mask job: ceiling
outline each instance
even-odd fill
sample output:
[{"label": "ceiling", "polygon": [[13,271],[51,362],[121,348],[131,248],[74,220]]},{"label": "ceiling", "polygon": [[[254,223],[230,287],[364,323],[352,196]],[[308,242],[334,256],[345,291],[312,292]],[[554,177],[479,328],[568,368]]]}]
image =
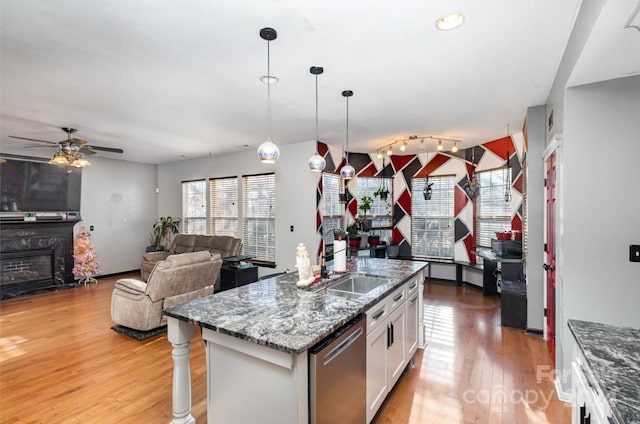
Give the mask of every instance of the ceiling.
[{"label": "ceiling", "polygon": [[[97,2],[78,0],[3,0],[1,6],[1,113],[0,146],[3,152],[27,152],[34,157],[51,155],[51,148],[23,148],[34,144],[10,139],[9,135],[56,141],[66,137],[59,127],[78,128],[77,136],[92,144],[124,149],[124,155],[100,152],[100,156],[147,163],[162,163],[258,147],[267,137],[267,86],[258,79],[266,74],[267,43],[258,36],[260,28],[270,26],[278,30],[278,38],[271,43],[271,72],[281,80],[272,87],[272,140],[280,145],[315,139],[315,81],[308,68],[317,64],[326,70],[318,79],[320,140],[339,147],[346,142],[346,103],[340,92],[349,88],[355,95],[349,99],[349,151],[371,152],[409,135],[428,135],[462,140],[461,148],[498,138],[521,129],[527,107],[545,103],[580,5],[580,0],[546,0],[528,1],[494,0],[490,2],[425,0],[394,2],[375,0],[365,2],[277,0],[268,1],[200,0],[108,0]],[[456,30],[441,32],[433,24],[440,17],[455,10],[465,14],[465,23]],[[611,67],[593,69],[593,59],[577,62],[588,76],[576,76],[577,81],[612,78]],[[607,6],[628,18],[637,0],[608,0]],[[614,71],[629,73],[638,60]]]}]

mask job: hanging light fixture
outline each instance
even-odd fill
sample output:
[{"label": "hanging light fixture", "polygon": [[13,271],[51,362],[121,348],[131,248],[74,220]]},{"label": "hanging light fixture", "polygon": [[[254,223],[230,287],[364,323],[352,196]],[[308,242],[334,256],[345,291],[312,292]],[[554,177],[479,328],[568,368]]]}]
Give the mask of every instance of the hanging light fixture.
[{"label": "hanging light fixture", "polygon": [[389,145],[386,153],[388,157],[389,156],[392,156],[393,152],[393,148],[392,145]]},{"label": "hanging light fixture", "polygon": [[348,105],[349,103],[349,99],[354,93],[350,90],[346,90],[342,92],[342,96],[346,98],[346,154],[345,152],[346,160],[346,165],[341,169],[340,173],[342,177],[346,180],[351,179],[355,176],[355,169],[349,163],[349,109]]},{"label": "hanging light fixture", "polygon": [[323,68],[318,66],[313,66],[309,69],[311,74],[315,75],[315,130],[316,150],[314,155],[310,157],[308,163],[309,169],[313,172],[321,172],[325,169],[326,163],[324,157],[320,156],[317,150],[317,145],[319,141],[318,118],[318,75],[323,74]]},{"label": "hanging light fixture", "polygon": [[406,150],[407,146],[407,142],[405,141],[404,140],[400,147],[400,149],[403,153]]},{"label": "hanging light fixture", "polygon": [[270,42],[277,38],[277,33],[275,29],[267,27],[260,29],[260,37],[267,41],[267,75],[262,77],[261,80],[267,84],[267,140],[258,147],[257,152],[259,160],[263,163],[270,164],[274,163],[278,160],[280,153],[279,148],[271,140],[271,112],[270,89],[271,84],[276,82],[277,78],[271,76],[270,69]]},{"label": "hanging light fixture", "polygon": [[454,142],[454,144],[451,150],[452,153],[457,153],[459,150],[457,144],[457,142]]},{"label": "hanging light fixture", "polygon": [[506,171],[505,180],[505,192],[504,194],[505,202],[508,203],[512,200],[511,189],[511,177],[512,171],[510,163],[510,153],[511,152],[507,151],[507,157],[506,166],[505,173]]},{"label": "hanging light fixture", "polygon": [[60,150],[54,154],[52,158],[49,162],[51,164],[69,164],[69,162],[65,154]]},{"label": "hanging light fixture", "polygon": [[383,155],[382,150],[378,149],[377,152],[377,157],[378,159],[383,158]]},{"label": "hanging light fixture", "polygon": [[443,151],[444,149],[444,147],[442,143],[442,140],[439,140],[437,147],[437,151]]},{"label": "hanging light fixture", "polygon": [[473,166],[473,172],[470,179],[465,186],[464,189],[470,200],[472,200],[479,196],[480,192],[480,185],[477,179],[476,175],[475,150],[475,146],[472,145],[472,158],[471,162]]}]

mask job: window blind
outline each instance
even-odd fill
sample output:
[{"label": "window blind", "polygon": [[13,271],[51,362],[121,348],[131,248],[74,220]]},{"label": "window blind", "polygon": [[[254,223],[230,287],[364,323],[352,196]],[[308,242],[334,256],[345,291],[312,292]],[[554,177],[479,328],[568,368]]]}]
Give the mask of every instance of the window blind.
[{"label": "window blind", "polygon": [[[412,184],[412,254],[416,257],[424,257],[453,259],[454,253],[454,194],[455,176],[438,176],[427,178],[414,178]],[[427,184],[431,185],[432,192],[431,199],[425,200],[423,192]]]},{"label": "window blind", "polygon": [[322,172],[322,198],[320,207],[322,216],[322,229],[323,235],[326,235],[325,244],[333,244],[333,234],[330,230],[341,228],[341,221],[343,213],[343,207],[339,200],[339,196],[343,191],[343,179],[337,174]]},{"label": "window blind", "polygon": [[243,176],[243,242],[244,254],[253,256],[257,260],[275,263],[275,219],[276,215],[275,194],[275,173]]},{"label": "window blind", "polygon": [[182,232],[190,234],[202,234],[206,233],[206,226],[207,222],[206,215],[206,184],[205,180],[198,180],[194,181],[186,181],[182,182]]},{"label": "window blind", "polygon": [[476,201],[476,230],[475,234],[476,246],[481,247],[491,248],[491,239],[496,237],[494,233],[511,229],[511,210],[510,203],[505,201],[505,191],[511,189],[508,185],[507,170],[503,168],[487,171],[476,173],[480,187],[479,195]]},{"label": "window blind", "polygon": [[239,237],[238,226],[238,193],[239,189],[238,184],[238,177],[233,177],[215,178],[209,179],[210,189],[210,224],[211,234]]}]

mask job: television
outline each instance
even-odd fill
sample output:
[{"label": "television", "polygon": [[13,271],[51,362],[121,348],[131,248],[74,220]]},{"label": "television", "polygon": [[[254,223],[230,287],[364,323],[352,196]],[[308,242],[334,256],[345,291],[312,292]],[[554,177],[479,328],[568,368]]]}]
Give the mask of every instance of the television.
[{"label": "television", "polygon": [[28,213],[38,216],[58,217],[66,220],[68,215],[79,218],[82,174],[81,169],[77,168],[69,169],[65,166],[51,164],[44,162],[10,159],[4,159],[0,165],[0,214],[1,218],[23,217]]}]

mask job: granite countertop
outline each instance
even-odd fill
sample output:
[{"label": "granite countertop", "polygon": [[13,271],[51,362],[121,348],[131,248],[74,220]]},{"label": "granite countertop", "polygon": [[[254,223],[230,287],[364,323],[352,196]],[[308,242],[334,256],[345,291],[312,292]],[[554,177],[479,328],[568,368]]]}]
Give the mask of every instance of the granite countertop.
[{"label": "granite countertop", "polygon": [[608,400],[615,418],[619,424],[640,424],[640,329],[636,329],[575,320],[569,320],[568,325],[576,340],[579,348],[584,355],[602,391]]},{"label": "granite countertop", "polygon": [[[296,288],[297,273],[280,275],[165,309],[163,314],[213,330],[285,352],[297,354],[308,349],[388,294],[429,264],[425,262],[362,257],[349,260],[349,272],[377,276],[388,277],[390,282],[357,299],[350,299],[313,292],[344,276],[333,275],[309,289]],[[332,262],[327,267],[331,270]]]}]

